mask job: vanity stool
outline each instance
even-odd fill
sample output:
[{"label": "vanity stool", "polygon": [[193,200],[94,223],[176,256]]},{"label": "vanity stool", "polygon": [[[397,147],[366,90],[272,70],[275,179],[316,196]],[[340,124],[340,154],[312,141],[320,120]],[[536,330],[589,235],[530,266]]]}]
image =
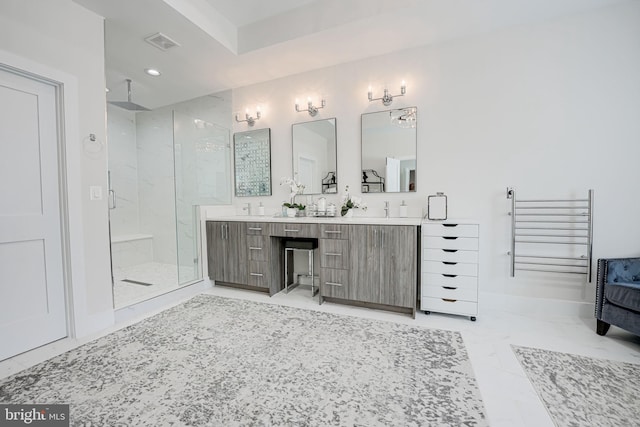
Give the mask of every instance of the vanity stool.
[{"label": "vanity stool", "polygon": [[[314,252],[318,247],[318,239],[300,239],[295,239],[285,240],[284,245],[285,256],[284,265],[284,288],[286,293],[298,286],[301,283],[296,283],[294,275],[294,253],[297,251],[306,251],[308,254],[308,274],[311,279],[311,291],[312,297],[316,295],[319,289],[315,287],[314,274]],[[291,271],[289,271],[289,265],[291,265]]]}]

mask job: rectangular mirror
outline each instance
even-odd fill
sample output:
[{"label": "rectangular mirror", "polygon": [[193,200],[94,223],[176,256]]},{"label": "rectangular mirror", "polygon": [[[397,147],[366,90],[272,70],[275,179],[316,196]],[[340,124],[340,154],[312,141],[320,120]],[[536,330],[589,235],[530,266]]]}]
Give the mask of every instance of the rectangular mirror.
[{"label": "rectangular mirror", "polygon": [[362,175],[361,180],[362,192],[416,192],[417,154],[417,107],[408,107],[406,108],[362,114],[361,119],[361,129]]},{"label": "rectangular mirror", "polygon": [[292,128],[293,162],[293,171],[298,181],[305,186],[304,194],[337,193],[337,175],[336,170],[337,166],[336,147],[336,118],[293,124]]},{"label": "rectangular mirror", "polygon": [[270,146],[270,128],[234,133],[234,164],[235,194],[238,197],[249,196],[267,196],[271,195],[271,169]]}]

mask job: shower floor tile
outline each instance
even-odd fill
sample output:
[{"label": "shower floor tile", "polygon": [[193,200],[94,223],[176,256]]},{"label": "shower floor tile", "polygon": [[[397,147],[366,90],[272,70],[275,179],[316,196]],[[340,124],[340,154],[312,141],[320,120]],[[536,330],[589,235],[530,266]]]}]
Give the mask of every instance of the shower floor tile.
[{"label": "shower floor tile", "polygon": [[[117,309],[146,300],[178,288],[178,271],[176,265],[155,262],[151,262],[128,267],[114,268],[114,308]],[[183,276],[188,277],[193,271],[193,266],[180,266]],[[144,283],[145,284],[133,283],[128,281]]]}]

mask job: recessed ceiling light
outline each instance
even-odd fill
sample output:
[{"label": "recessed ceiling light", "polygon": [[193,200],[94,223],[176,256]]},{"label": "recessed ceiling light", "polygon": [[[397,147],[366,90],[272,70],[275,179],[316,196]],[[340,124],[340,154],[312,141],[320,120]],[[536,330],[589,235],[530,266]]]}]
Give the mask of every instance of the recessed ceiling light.
[{"label": "recessed ceiling light", "polygon": [[156,69],[150,68],[148,68],[144,70],[148,75],[156,77],[161,75],[161,72]]}]

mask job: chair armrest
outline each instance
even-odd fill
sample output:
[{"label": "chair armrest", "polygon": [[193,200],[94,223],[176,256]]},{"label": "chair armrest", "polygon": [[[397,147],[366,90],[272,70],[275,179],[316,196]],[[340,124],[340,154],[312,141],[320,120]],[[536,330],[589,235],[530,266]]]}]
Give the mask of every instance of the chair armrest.
[{"label": "chair armrest", "polygon": [[595,308],[595,317],[600,320],[602,316],[602,308],[604,301],[604,289],[605,281],[607,266],[607,259],[598,259],[597,264],[597,280]]}]

